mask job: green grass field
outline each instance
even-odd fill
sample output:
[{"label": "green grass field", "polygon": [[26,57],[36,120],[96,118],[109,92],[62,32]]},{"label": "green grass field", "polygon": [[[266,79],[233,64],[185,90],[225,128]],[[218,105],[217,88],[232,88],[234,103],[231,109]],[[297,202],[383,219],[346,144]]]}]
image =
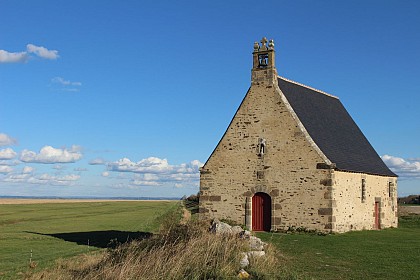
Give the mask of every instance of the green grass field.
[{"label": "green grass field", "polygon": [[[96,251],[107,247],[112,238],[124,243],[127,239],[145,236],[158,231],[161,221],[157,217],[172,209],[177,209],[178,202],[155,201],[139,201],[137,202],[96,202],[45,204],[0,205],[0,279],[12,279],[21,278],[28,270],[32,271],[54,266],[56,260]],[[283,256],[283,266],[278,270],[289,271],[299,279],[420,279],[419,271],[420,263],[420,215],[412,215],[400,218],[400,227],[396,229],[388,229],[380,231],[363,231],[323,236],[307,234],[258,233],[258,236],[276,246]],[[37,264],[35,269],[28,268],[32,251],[32,261]]]},{"label": "green grass field", "polygon": [[363,231],[323,236],[306,234],[281,234],[259,233],[259,237],[266,241],[271,242],[282,252],[287,260],[286,264],[288,268],[310,279],[420,279],[420,215],[411,215],[400,219],[399,229],[387,229],[379,231]]},{"label": "green grass field", "polygon": [[159,227],[156,217],[175,206],[177,202],[157,201],[131,201],[129,202],[101,202],[30,204],[0,205],[0,279],[18,278],[28,270],[32,251],[32,261],[36,263],[36,269],[41,269],[53,265],[56,259],[69,257],[106,247],[110,239],[116,239],[120,242],[125,242],[127,238],[138,237],[144,234],[156,232]]}]

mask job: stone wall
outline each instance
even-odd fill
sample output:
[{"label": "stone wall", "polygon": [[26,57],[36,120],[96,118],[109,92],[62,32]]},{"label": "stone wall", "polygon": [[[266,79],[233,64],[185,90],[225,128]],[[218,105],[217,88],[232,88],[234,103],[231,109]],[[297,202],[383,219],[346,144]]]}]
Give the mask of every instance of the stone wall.
[{"label": "stone wall", "polygon": [[[380,228],[394,227],[398,227],[397,206],[397,179],[393,177],[379,176],[357,173],[334,171],[333,176],[334,180],[333,195],[336,207],[333,210],[333,215],[336,222],[334,231],[340,232],[344,232],[352,230],[365,230],[375,229],[375,202],[379,202],[380,221]],[[362,190],[362,180],[364,180],[365,187],[365,191]]]},{"label": "stone wall", "polygon": [[[329,231],[333,228],[332,211],[333,203],[331,193],[332,187],[331,170],[319,168],[326,165],[325,158],[320,153],[300,124],[277,85],[272,83],[256,82],[254,78],[254,82],[236,113],[227,130],[211,156],[201,171],[200,180],[200,217],[207,218],[229,219],[241,224],[251,225],[252,197],[256,192],[264,192],[270,195],[272,200],[272,229],[286,229],[292,226],[325,231]],[[259,156],[259,142],[262,138],[266,140],[264,155]]]}]

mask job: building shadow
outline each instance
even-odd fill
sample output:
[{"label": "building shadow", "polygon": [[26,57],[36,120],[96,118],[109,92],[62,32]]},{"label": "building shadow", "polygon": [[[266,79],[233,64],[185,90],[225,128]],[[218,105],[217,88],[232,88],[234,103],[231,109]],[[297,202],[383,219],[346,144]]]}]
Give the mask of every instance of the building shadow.
[{"label": "building shadow", "polygon": [[99,248],[115,248],[117,245],[135,240],[140,240],[150,238],[153,234],[149,232],[131,232],[112,230],[105,231],[78,232],[62,233],[57,233],[47,234],[34,232],[30,232],[26,231],[28,233],[46,236],[49,236],[61,239],[65,241],[77,243],[77,244],[91,246]]}]

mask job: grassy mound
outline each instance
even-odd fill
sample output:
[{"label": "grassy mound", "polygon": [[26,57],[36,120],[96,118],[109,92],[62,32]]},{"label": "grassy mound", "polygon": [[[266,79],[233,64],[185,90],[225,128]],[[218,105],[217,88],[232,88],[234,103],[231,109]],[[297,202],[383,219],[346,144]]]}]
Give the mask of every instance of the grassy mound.
[{"label": "grassy mound", "polygon": [[[69,261],[60,261],[56,268],[28,276],[29,279],[155,279],[236,279],[240,268],[239,264],[242,252],[247,251],[248,242],[235,236],[227,235],[216,235],[208,232],[208,224],[193,219],[185,223],[179,223],[182,209],[178,208],[167,213],[158,219],[161,224],[160,232],[149,239],[122,244],[113,249],[109,249],[103,253],[92,255],[84,255]],[[293,278],[286,275],[276,275],[279,271],[279,261],[273,247],[268,247],[266,256],[262,258],[251,260],[251,265],[245,269],[252,275],[251,279],[280,279]]]}]

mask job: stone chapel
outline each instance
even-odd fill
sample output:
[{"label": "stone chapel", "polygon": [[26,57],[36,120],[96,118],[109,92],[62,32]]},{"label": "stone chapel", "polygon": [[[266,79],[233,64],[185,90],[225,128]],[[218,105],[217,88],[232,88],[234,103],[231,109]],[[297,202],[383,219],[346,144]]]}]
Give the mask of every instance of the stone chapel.
[{"label": "stone chapel", "polygon": [[254,231],[272,231],[298,228],[323,232],[345,232],[353,230],[367,230],[397,227],[397,176],[384,163],[341,103],[338,97],[285,78],[278,75],[276,71],[274,41],[263,38],[261,43],[255,42],[254,46],[251,85],[224,134],[205,164],[200,170],[200,193],[199,212],[200,218],[215,218],[232,220]]}]

